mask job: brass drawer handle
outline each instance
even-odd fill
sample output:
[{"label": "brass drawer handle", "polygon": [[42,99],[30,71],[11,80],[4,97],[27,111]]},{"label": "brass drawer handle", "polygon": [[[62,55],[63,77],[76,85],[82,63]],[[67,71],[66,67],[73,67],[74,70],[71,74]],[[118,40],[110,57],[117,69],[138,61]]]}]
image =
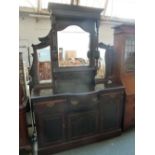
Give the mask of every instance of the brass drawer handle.
[{"label": "brass drawer handle", "polygon": [[93,102],[97,102],[98,100],[97,96],[96,98],[95,96],[92,100]]},{"label": "brass drawer handle", "polygon": [[72,100],[71,103],[73,105],[78,105],[80,103],[78,101]]},{"label": "brass drawer handle", "polygon": [[54,107],[55,103],[53,102],[49,103],[47,103],[46,106],[50,108]]},{"label": "brass drawer handle", "polygon": [[114,94],[109,94],[109,97],[114,98],[116,97],[116,94],[112,93]]}]

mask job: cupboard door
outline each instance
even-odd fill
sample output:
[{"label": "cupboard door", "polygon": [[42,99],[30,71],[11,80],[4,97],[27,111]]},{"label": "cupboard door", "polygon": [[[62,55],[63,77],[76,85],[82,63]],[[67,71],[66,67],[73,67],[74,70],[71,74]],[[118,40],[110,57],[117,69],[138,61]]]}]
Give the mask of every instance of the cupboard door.
[{"label": "cupboard door", "polygon": [[64,112],[65,106],[64,108],[65,103],[65,99],[52,99],[54,100],[41,101],[34,104],[34,109],[36,124],[37,133],[38,137],[38,142],[39,146],[42,146],[49,145],[61,142],[65,140],[65,116]]},{"label": "cupboard door", "polygon": [[69,128],[68,126],[69,132],[68,130],[69,137],[70,139],[74,139],[90,135],[95,134],[97,132],[98,120],[97,122],[98,118],[97,113],[96,111],[88,111],[90,112],[85,112],[70,114],[68,116],[68,122]]},{"label": "cupboard door", "polygon": [[65,124],[64,120],[64,116],[62,114],[52,115],[53,114],[49,115],[44,115],[46,114],[42,115],[36,116],[36,123],[38,138],[38,142],[39,146],[49,145],[55,143],[63,142],[65,139],[65,128],[64,124]]},{"label": "cupboard door", "polygon": [[122,123],[122,119],[123,103],[122,105],[123,101],[123,94],[113,93],[109,94],[101,94],[100,97],[100,108],[101,124],[101,131],[111,130],[121,128]]}]

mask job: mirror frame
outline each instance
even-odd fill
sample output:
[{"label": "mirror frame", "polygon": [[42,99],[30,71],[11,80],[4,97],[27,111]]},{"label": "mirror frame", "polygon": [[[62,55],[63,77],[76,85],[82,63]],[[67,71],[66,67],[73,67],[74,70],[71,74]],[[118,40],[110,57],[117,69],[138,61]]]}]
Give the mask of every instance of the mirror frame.
[{"label": "mirror frame", "polygon": [[103,79],[101,78],[99,78],[95,80],[97,82],[95,83],[100,83],[105,82],[103,83],[107,84],[109,80],[113,81],[114,75],[113,76],[114,72],[115,56],[115,52],[113,46],[108,45],[103,43],[104,42],[100,42],[98,45],[99,48],[104,49],[105,49],[105,75]]},{"label": "mirror frame", "polygon": [[[69,26],[74,26],[72,25],[78,26],[82,29],[90,34],[90,36],[89,41],[90,39],[89,51],[86,52],[90,52],[88,57],[89,59],[89,66],[82,66],[78,68],[89,67],[94,67],[95,65],[95,61],[94,54],[97,49],[98,45],[98,28],[99,24],[98,20],[92,19],[85,20],[81,19],[75,19],[63,17],[59,19],[60,18],[55,18],[55,15],[51,15],[52,24],[51,37],[51,52],[54,57],[53,58],[53,62],[54,68],[60,68],[58,62],[58,35],[58,31],[62,31],[63,30]],[[64,66],[63,68],[65,68]],[[72,68],[74,68],[73,66]],[[88,56],[88,53],[87,54]]]},{"label": "mirror frame", "polygon": [[[50,82],[46,83],[40,83],[39,74],[38,61],[38,57],[37,50],[40,49],[44,48],[49,46],[51,48],[49,43],[50,39],[49,40],[49,35],[48,35],[45,37],[37,39],[41,42],[38,44],[32,44],[33,51],[32,55],[33,59],[32,65],[30,71],[31,80],[30,83],[30,91],[31,89],[31,88],[38,87],[45,87],[49,86],[51,87],[52,82],[48,83]],[[52,67],[51,69],[51,74],[52,72]],[[52,64],[52,59],[51,62]],[[51,51],[50,52],[51,54]]]}]

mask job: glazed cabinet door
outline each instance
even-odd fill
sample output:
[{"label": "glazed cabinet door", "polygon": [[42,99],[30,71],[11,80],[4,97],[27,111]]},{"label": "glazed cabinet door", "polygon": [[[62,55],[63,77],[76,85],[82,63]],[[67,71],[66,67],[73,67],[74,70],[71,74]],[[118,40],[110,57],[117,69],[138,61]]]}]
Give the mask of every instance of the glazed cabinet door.
[{"label": "glazed cabinet door", "polygon": [[54,144],[63,142],[65,139],[65,122],[64,105],[65,100],[58,100],[54,101],[49,101],[43,102],[37,105],[36,103],[34,108],[35,112],[36,124],[38,139],[38,144],[40,147],[42,146]]},{"label": "glazed cabinet door", "polygon": [[107,131],[121,128],[122,124],[122,120],[123,114],[122,116],[123,106],[123,93],[110,93],[106,94],[100,94],[100,112],[101,132],[106,131],[107,129]]}]

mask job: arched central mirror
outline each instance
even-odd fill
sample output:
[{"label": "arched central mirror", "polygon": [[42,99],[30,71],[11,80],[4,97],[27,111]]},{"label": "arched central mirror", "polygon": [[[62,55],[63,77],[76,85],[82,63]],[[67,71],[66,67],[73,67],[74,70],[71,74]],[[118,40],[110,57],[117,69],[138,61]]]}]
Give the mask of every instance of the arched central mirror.
[{"label": "arched central mirror", "polygon": [[70,25],[72,26],[69,26],[63,30],[62,31],[58,31],[57,35],[58,39],[58,61],[59,67],[68,67],[89,66],[89,60],[87,56],[87,52],[89,51],[90,47],[90,34],[78,26],[74,25]]}]

